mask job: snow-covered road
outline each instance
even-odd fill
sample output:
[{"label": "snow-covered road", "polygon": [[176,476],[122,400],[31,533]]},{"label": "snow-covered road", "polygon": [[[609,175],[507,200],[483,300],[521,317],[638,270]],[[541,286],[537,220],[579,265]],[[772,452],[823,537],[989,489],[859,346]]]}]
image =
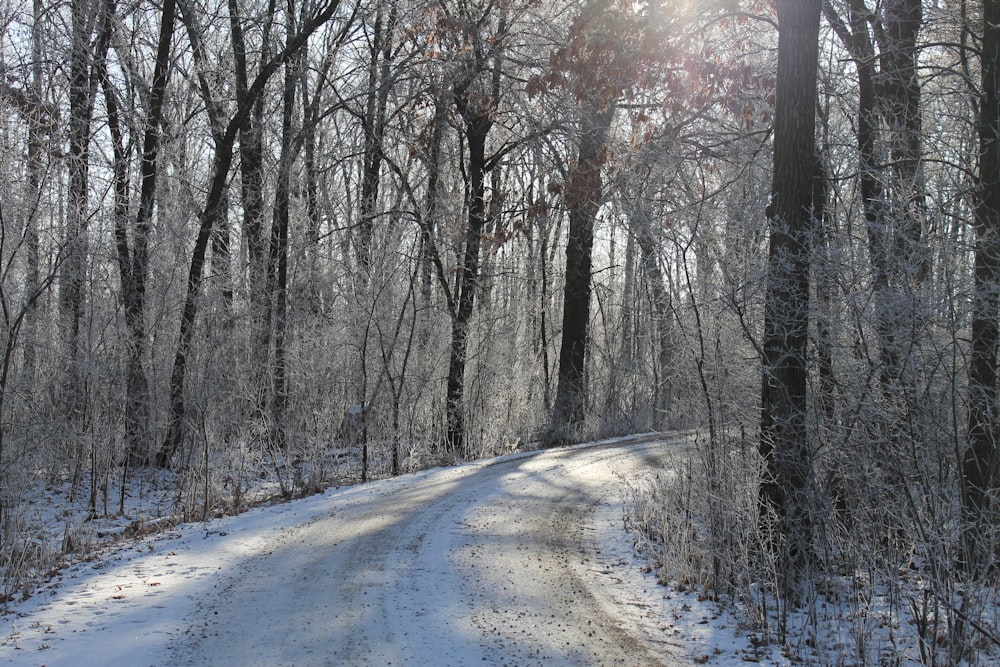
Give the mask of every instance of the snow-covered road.
[{"label": "snow-covered road", "polygon": [[174,645],[173,658],[182,664],[276,665],[281,664],[350,665],[640,665],[675,664],[669,646],[654,639],[641,621],[647,605],[615,587],[620,575],[611,568],[618,556],[604,555],[600,537],[609,529],[621,530],[621,484],[676,449],[661,441],[554,450],[478,465],[439,470],[415,483],[373,486],[370,493],[331,503],[328,513],[292,529],[247,562],[215,590],[192,620],[190,635]]},{"label": "snow-covered road", "polygon": [[658,587],[635,558],[621,518],[626,481],[634,482],[655,465],[681,459],[689,441],[679,438],[632,439],[527,453],[412,474],[366,485],[330,490],[318,496],[202,524],[183,526],[64,572],[58,584],[15,606],[0,621],[0,664],[100,666],[195,665],[402,665],[439,667],[477,665],[677,665],[729,657],[738,665],[740,640],[734,624],[685,597]]}]

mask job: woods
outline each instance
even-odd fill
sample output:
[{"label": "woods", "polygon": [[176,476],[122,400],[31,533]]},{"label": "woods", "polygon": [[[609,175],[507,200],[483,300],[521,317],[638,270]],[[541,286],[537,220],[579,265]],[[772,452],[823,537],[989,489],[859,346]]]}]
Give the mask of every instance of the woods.
[{"label": "woods", "polygon": [[[787,611],[815,599],[819,585],[842,576],[869,593],[881,585],[925,632],[921,660],[969,660],[974,644],[994,641],[984,611],[996,589],[1000,308],[1000,2],[893,0],[557,0],[285,0],[167,0],[160,4],[91,0],[0,2],[0,302],[3,318],[0,382],[0,569],[6,597],[39,569],[27,561],[34,492],[63,483],[94,518],[116,511],[108,499],[145,475],[167,474],[185,518],[240,511],[255,479],[272,475],[283,497],[513,450],[644,431],[698,430],[687,504],[704,519],[676,531],[701,545],[700,578],[711,591]],[[899,573],[919,579],[920,597],[908,598]]]}]

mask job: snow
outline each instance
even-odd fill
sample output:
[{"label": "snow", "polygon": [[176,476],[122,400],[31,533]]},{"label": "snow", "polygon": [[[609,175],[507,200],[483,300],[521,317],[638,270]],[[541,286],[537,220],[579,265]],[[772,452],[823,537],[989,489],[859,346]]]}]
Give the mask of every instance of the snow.
[{"label": "snow", "polygon": [[[569,448],[518,454],[328,491],[320,495],[197,524],[184,524],[66,569],[49,586],[27,600],[13,604],[0,622],[0,664],[102,666],[234,664],[509,665],[686,664],[743,665],[753,648],[738,621],[698,598],[661,587],[634,553],[631,538],[623,531],[622,500],[626,479],[635,479],[653,458],[668,459],[679,445],[648,438],[626,442],[608,441]],[[752,653],[759,665],[788,664],[774,651]]]}]

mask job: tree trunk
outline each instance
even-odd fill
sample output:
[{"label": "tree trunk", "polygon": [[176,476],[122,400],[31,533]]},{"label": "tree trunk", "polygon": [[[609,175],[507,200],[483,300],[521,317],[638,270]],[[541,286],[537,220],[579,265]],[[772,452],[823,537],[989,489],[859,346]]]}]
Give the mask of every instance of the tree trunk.
[{"label": "tree trunk", "polygon": [[[268,263],[268,295],[272,303],[269,329],[273,330],[274,346],[272,388],[272,399],[270,411],[270,438],[275,447],[284,450],[288,445],[286,416],[288,391],[286,362],[288,262],[288,249],[291,185],[291,171],[295,150],[293,143],[293,117],[295,102],[295,89],[302,66],[302,59],[297,57],[293,64],[286,64],[284,73],[281,148]],[[289,33],[294,34],[294,1],[288,0]]]},{"label": "tree trunk", "polygon": [[[464,410],[464,387],[468,330],[479,280],[479,269],[481,237],[487,221],[484,201],[486,166],[485,149],[487,136],[492,124],[488,115],[469,115],[466,121],[468,150],[469,198],[469,208],[468,221],[456,288],[457,300],[455,312],[452,318],[452,330],[446,398],[447,449],[454,454],[464,454],[465,415]],[[461,110],[467,107],[467,101],[456,96],[456,102]]]},{"label": "tree trunk", "polygon": [[[177,0],[177,9],[188,35],[197,72],[200,93],[208,115],[213,141],[217,146],[223,139],[225,128],[219,103],[215,98],[212,88],[205,74],[209,67],[204,46],[203,31],[197,23],[197,16],[184,0]],[[210,272],[222,282],[221,290],[226,317],[225,327],[231,326],[232,309],[234,294],[232,279],[231,232],[228,222],[228,190],[220,202],[222,209],[212,233],[212,251]]]},{"label": "tree trunk", "polygon": [[370,50],[367,97],[363,124],[364,140],[359,229],[357,252],[359,266],[365,274],[370,270],[371,258],[371,244],[377,208],[381,171],[384,158],[384,139],[388,98],[391,86],[392,36],[396,18],[396,3],[392,1],[387,20],[383,24],[383,2],[379,3],[376,13]]},{"label": "tree trunk", "polygon": [[[811,520],[812,455],[806,423],[807,401],[807,377],[806,360],[808,339],[810,247],[817,221],[811,207],[816,169],[815,128],[820,0],[781,0],[776,2],[779,27],[778,63],[774,126],[774,166],[771,201],[767,213],[770,225],[770,239],[763,342],[762,413],[759,449],[767,468],[760,490],[761,514],[776,549],[783,593],[788,597],[798,590],[809,560]],[[773,515],[776,520],[771,526],[766,520]]]},{"label": "tree trunk", "polygon": [[995,529],[995,512],[991,505],[991,495],[997,488],[1000,476],[997,440],[998,435],[997,350],[1000,339],[997,317],[1000,310],[1000,143],[996,140],[1000,133],[1000,0],[986,0],[984,6],[979,123],[979,178],[975,208],[975,282],[972,319],[972,343],[969,370],[969,446],[965,451],[962,468],[964,525],[961,564],[964,570],[972,576],[980,576],[984,566],[992,561],[993,555],[988,533]]},{"label": "tree trunk", "polygon": [[[149,435],[149,400],[148,383],[143,365],[146,347],[145,306],[146,282],[148,271],[148,242],[155,202],[157,169],[163,109],[170,64],[170,47],[176,8],[175,0],[164,0],[152,86],[150,90],[142,155],[140,200],[130,246],[128,224],[128,183],[127,164],[116,98],[103,60],[98,63],[107,106],[109,128],[112,138],[115,160],[115,235],[127,335],[128,358],[126,376],[125,437],[128,454],[132,462],[145,461]],[[115,0],[109,0],[105,15],[106,29],[110,33]]]},{"label": "tree trunk", "polygon": [[[920,111],[921,89],[918,73],[918,56],[917,41],[923,20],[922,0],[885,0],[883,25],[884,43],[881,50],[881,68],[884,81],[883,102],[888,125],[890,154],[893,169],[890,198],[895,229],[893,255],[898,262],[899,289],[909,291],[927,275],[929,258],[925,249],[923,223],[925,204],[925,188],[922,165],[922,125]],[[904,321],[899,326],[906,327],[908,323]]]},{"label": "tree trunk", "polygon": [[170,380],[170,419],[165,441],[157,453],[155,463],[159,467],[169,467],[172,458],[180,448],[185,438],[187,413],[185,399],[187,361],[193,344],[198,304],[203,276],[203,269],[207,250],[214,226],[224,209],[223,200],[236,137],[235,124],[230,124],[230,130],[216,146],[213,176],[192,254],[188,276],[186,296],[181,316],[180,332]]},{"label": "tree trunk", "polygon": [[97,13],[89,0],[73,0],[72,5],[72,45],[70,59],[69,122],[68,141],[69,145],[68,166],[69,172],[68,211],[60,279],[60,310],[64,348],[66,357],[62,402],[67,416],[74,421],[83,418],[86,402],[86,393],[83,381],[81,327],[84,312],[86,267],[88,251],[88,228],[89,152],[91,122],[94,100],[94,90],[91,73],[93,47],[91,38]]},{"label": "tree trunk", "polygon": [[[850,0],[847,24],[838,16],[829,2],[824,3],[824,11],[856,64],[859,87],[857,138],[859,157],[859,191],[866,225],[876,311],[875,326],[879,344],[879,384],[887,405],[897,404],[914,379],[905,377],[905,359],[913,342],[917,313],[915,289],[927,274],[929,259],[923,245],[924,188],[921,164],[920,88],[916,68],[918,35],[922,17],[920,0],[890,0],[884,4],[878,30],[880,53],[877,59],[870,26],[875,16],[864,0]],[[879,131],[882,118],[887,123],[886,148],[892,158],[888,167],[880,154]]]},{"label": "tree trunk", "polygon": [[[420,328],[420,343],[423,347],[428,342],[430,333],[430,322],[426,321],[432,312],[432,286],[435,262],[440,262],[435,243],[435,234],[439,188],[442,145],[447,118],[448,103],[443,85],[434,92],[434,112],[426,161],[427,179],[424,211],[420,217],[421,249],[421,309],[425,315],[425,319]],[[442,283],[446,298],[450,296],[446,284]],[[454,310],[449,298],[449,310]]]},{"label": "tree trunk", "polygon": [[42,197],[42,184],[44,176],[43,161],[43,135],[52,133],[51,122],[44,102],[42,46],[42,20],[43,8],[41,0],[33,0],[31,89],[32,105],[28,125],[26,209],[24,226],[26,253],[25,296],[28,305],[21,334],[23,354],[22,384],[27,388],[32,386],[36,381],[37,348],[36,315],[37,308],[33,305],[33,296],[38,292],[40,285],[40,249],[38,223],[39,209]]},{"label": "tree trunk", "polygon": [[923,247],[924,187],[921,160],[922,126],[920,116],[920,86],[917,68],[917,38],[922,21],[922,0],[888,0],[884,5],[880,49],[880,86],[875,102],[885,119],[890,168],[874,166],[885,159],[877,156],[872,145],[872,154],[862,156],[870,178],[881,178],[883,183],[871,194],[878,197],[878,204],[873,199],[868,219],[871,253],[875,254],[872,261],[876,268],[876,303],[879,310],[876,321],[880,342],[882,391],[891,410],[895,404],[897,411],[906,412],[907,397],[913,395],[915,378],[906,373],[906,360],[910,355],[919,318],[917,288],[929,271],[929,256]]},{"label": "tree trunk", "polygon": [[585,370],[589,339],[592,252],[594,223],[602,198],[602,170],[610,127],[616,108],[615,102],[588,100],[582,104],[578,157],[571,174],[566,196],[569,213],[569,234],[567,242],[563,316],[557,391],[551,420],[549,437],[552,442],[562,442],[572,437],[583,424],[586,399]]},{"label": "tree trunk", "polygon": [[319,101],[322,97],[321,93],[322,83],[318,83],[311,99],[307,77],[303,77],[302,84],[304,112],[302,134],[303,140],[304,204],[307,223],[304,247],[307,282],[307,291],[303,298],[307,310],[313,314],[320,314],[322,306],[321,290],[319,286],[320,278],[319,253],[323,212],[320,207],[320,183],[316,155],[318,146],[316,126],[319,120]]},{"label": "tree trunk", "polygon": [[[485,205],[485,181],[487,173],[496,165],[486,158],[487,137],[494,123],[501,93],[502,44],[508,28],[506,10],[501,8],[494,40],[497,45],[492,51],[485,51],[478,43],[474,48],[475,60],[463,81],[454,87],[453,100],[465,124],[468,153],[467,175],[468,179],[468,220],[463,248],[459,257],[458,275],[451,307],[452,331],[446,394],[446,447],[453,454],[461,455],[465,453],[465,415],[464,396],[468,330],[480,281],[480,248],[483,233],[489,220]],[[488,81],[488,94],[484,94],[481,85]]]},{"label": "tree trunk", "polygon": [[816,300],[816,355],[819,380],[815,403],[827,429],[834,425],[836,417],[836,379],[834,365],[835,336],[834,332],[835,312],[834,301],[836,290],[835,276],[837,268],[834,262],[832,245],[833,217],[827,204],[829,196],[827,172],[824,159],[818,159],[814,188],[813,212],[816,218],[815,259],[819,266],[814,267]]}]

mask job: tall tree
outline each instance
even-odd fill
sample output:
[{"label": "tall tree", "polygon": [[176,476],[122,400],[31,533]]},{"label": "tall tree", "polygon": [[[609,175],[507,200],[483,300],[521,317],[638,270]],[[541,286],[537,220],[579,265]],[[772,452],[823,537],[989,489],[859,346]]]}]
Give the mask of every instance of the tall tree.
[{"label": "tall tree", "polygon": [[387,14],[384,0],[380,0],[377,4],[369,51],[370,57],[365,107],[362,121],[364,137],[359,229],[357,249],[359,264],[364,273],[370,270],[371,256],[371,244],[376,213],[384,154],[384,140],[386,129],[388,101],[392,85],[393,34],[397,16],[397,2],[390,0]]},{"label": "tall tree", "polygon": [[[889,182],[891,213],[895,222],[893,255],[898,256],[897,278],[902,284],[897,290],[910,290],[914,284],[926,277],[928,257],[923,249],[925,196],[922,156],[921,83],[918,71],[918,40],[923,22],[923,0],[886,0],[882,9],[882,30],[875,32],[880,39],[883,105],[888,132],[889,155],[892,166]],[[901,369],[891,368],[892,373],[901,374]],[[900,356],[905,355],[905,349],[895,351]],[[897,365],[903,364],[902,360],[894,360]],[[905,327],[908,323],[902,322],[898,326]]]},{"label": "tall tree", "polygon": [[[25,281],[25,293],[29,298],[38,291],[41,282],[40,269],[39,215],[43,196],[44,166],[44,145],[52,128],[51,111],[44,102],[43,53],[42,33],[43,19],[43,9],[41,0],[33,0],[31,45],[31,76],[30,91],[25,100],[31,102],[25,113],[28,123],[27,187],[25,213],[25,238],[27,257]],[[34,381],[36,361],[36,307],[32,304],[25,316],[23,337],[24,357],[24,368],[23,377],[29,382]]]},{"label": "tall tree", "polygon": [[773,169],[771,199],[767,212],[770,234],[764,320],[762,392],[762,412],[759,448],[767,467],[760,491],[763,517],[776,517],[771,527],[773,544],[782,549],[776,556],[781,569],[783,591],[787,596],[795,593],[805,573],[811,547],[812,453],[807,424],[807,359],[811,244],[818,226],[811,206],[818,169],[815,136],[820,0],[776,0],[779,31],[773,141]]},{"label": "tall tree", "polygon": [[626,209],[630,231],[638,245],[641,270],[644,274],[654,321],[657,342],[654,369],[655,385],[653,389],[654,426],[658,428],[669,413],[673,390],[668,379],[664,377],[672,372],[672,362],[674,355],[671,327],[671,298],[663,272],[660,266],[658,248],[644,195],[640,194],[627,202]]},{"label": "tall tree", "polygon": [[[244,231],[248,256],[249,272],[250,332],[249,351],[250,389],[249,413],[254,419],[265,421],[268,390],[269,322],[269,300],[267,292],[268,240],[265,225],[264,94],[250,95],[250,65],[248,56],[252,53],[245,32],[243,18],[238,0],[228,0],[230,30],[232,46],[238,114],[242,121],[239,131],[239,164]],[[259,72],[267,66],[271,51],[271,34],[277,0],[268,0],[268,8],[264,16],[261,32]]]},{"label": "tall tree", "polygon": [[[148,269],[148,246],[154,211],[159,160],[160,138],[171,59],[170,55],[176,8],[175,0],[164,0],[152,81],[149,90],[140,169],[140,198],[134,224],[128,225],[128,161],[118,103],[105,60],[101,58],[95,63],[103,90],[114,154],[115,214],[115,236],[122,296],[126,320],[128,357],[126,375],[125,434],[126,446],[131,459],[145,461],[149,442],[149,395],[148,382],[144,368],[146,344],[145,312]],[[102,34],[110,35],[115,15],[116,1],[109,0],[104,5]]]},{"label": "tall tree", "polygon": [[60,306],[66,359],[63,404],[69,418],[80,419],[85,411],[86,392],[83,385],[82,350],[81,332],[86,296],[87,259],[89,250],[88,238],[89,166],[90,136],[94,103],[95,79],[91,76],[95,50],[93,39],[97,18],[101,12],[95,11],[94,0],[74,0],[71,4],[71,32],[69,97],[68,160],[68,206],[63,259],[60,280]]},{"label": "tall tree", "polygon": [[529,93],[541,86],[568,90],[576,100],[576,157],[569,174],[564,195],[569,219],[557,393],[550,420],[548,437],[555,442],[574,437],[583,425],[587,395],[585,375],[589,344],[592,251],[594,223],[604,195],[602,172],[608,156],[608,139],[620,100],[662,80],[669,67],[684,61],[684,52],[669,40],[684,11],[666,2],[635,3],[618,0],[588,0],[571,26],[566,44],[552,54],[550,72],[529,88]]},{"label": "tall tree", "polygon": [[859,165],[859,193],[866,225],[876,307],[875,323],[879,344],[878,376],[883,396],[888,403],[898,403],[904,389],[911,387],[915,378],[907,377],[905,361],[913,345],[918,314],[916,289],[927,275],[929,258],[925,245],[924,217],[925,201],[922,155],[921,88],[917,67],[919,34],[923,22],[921,0],[889,0],[871,9],[865,0],[848,0],[846,21],[830,0],[824,0],[823,9],[826,17],[856,64],[858,79],[857,141]]},{"label": "tall tree", "polygon": [[[274,345],[273,362],[267,365],[273,369],[270,414],[270,438],[277,448],[284,449],[287,445],[287,427],[286,418],[288,389],[286,352],[288,324],[287,302],[288,276],[288,253],[293,162],[298,148],[295,140],[294,119],[296,92],[304,67],[304,53],[300,50],[284,67],[280,154],[268,259],[268,275],[267,294],[270,301],[267,316],[267,329],[273,332]],[[298,17],[294,0],[287,0],[288,32],[285,39],[290,40],[294,37]]]},{"label": "tall tree", "polygon": [[617,104],[616,100],[587,99],[579,107],[579,142],[576,162],[573,168],[566,199],[569,216],[569,227],[566,251],[566,271],[564,287],[562,330],[557,389],[551,425],[552,435],[556,441],[564,440],[583,424],[586,399],[585,375],[589,335],[592,253],[595,218],[602,201],[602,170],[606,155],[606,145]]},{"label": "tall tree", "polygon": [[979,161],[974,216],[975,240],[975,283],[972,317],[972,345],[969,365],[968,416],[969,445],[964,454],[962,477],[964,529],[961,560],[965,570],[975,576],[982,574],[981,569],[994,558],[996,545],[987,538],[989,531],[995,530],[995,512],[991,498],[1000,483],[1000,452],[997,445],[1000,434],[1000,405],[998,401],[997,347],[1000,343],[1000,327],[997,320],[1000,309],[1000,140],[1000,0],[985,0],[983,8],[983,33],[981,54],[981,89],[979,93]]},{"label": "tall tree", "polygon": [[[458,47],[466,51],[459,61],[459,69],[452,91],[452,100],[463,121],[467,158],[464,168],[467,176],[466,203],[468,212],[455,286],[446,395],[446,442],[448,450],[455,454],[464,454],[465,420],[465,376],[469,328],[480,281],[480,252],[482,237],[488,221],[485,203],[486,175],[496,164],[498,156],[487,156],[487,139],[495,123],[501,90],[502,49],[509,28],[507,7],[503,4],[490,2],[479,17],[463,13],[453,18],[461,36]],[[485,34],[479,26],[488,25],[493,11],[497,12],[495,31],[492,35]]]}]

